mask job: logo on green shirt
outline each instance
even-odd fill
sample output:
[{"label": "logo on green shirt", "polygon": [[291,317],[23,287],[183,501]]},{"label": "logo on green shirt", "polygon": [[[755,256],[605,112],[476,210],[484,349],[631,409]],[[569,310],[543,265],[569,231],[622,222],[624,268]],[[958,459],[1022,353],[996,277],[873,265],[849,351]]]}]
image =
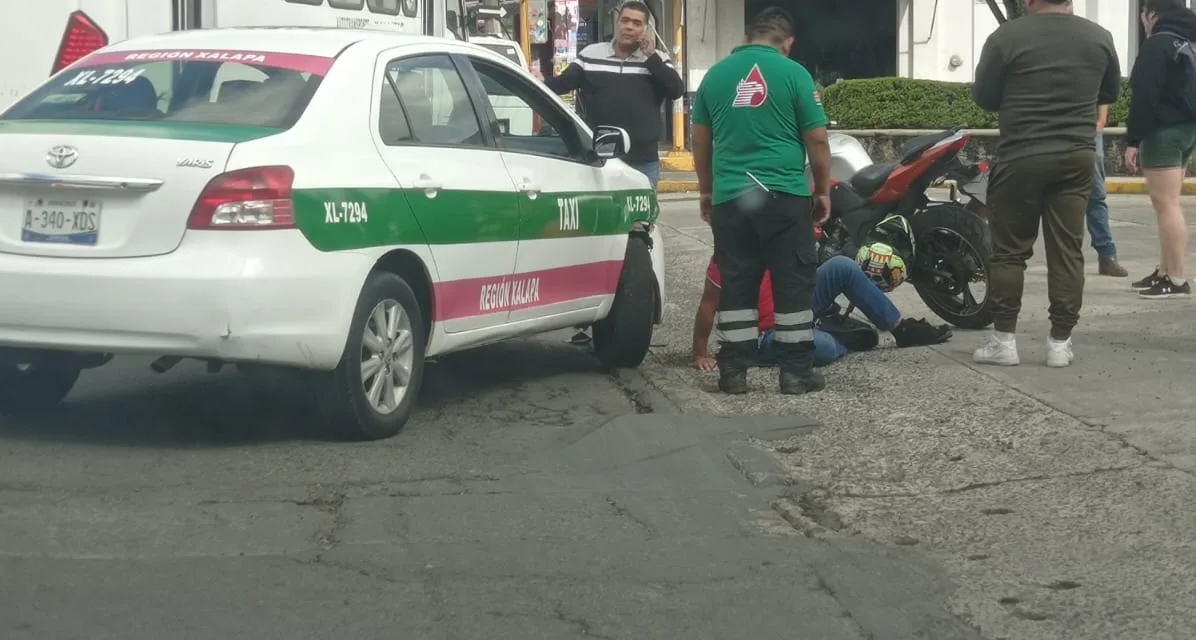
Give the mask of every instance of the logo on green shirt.
[{"label": "logo on green shirt", "polygon": [[732,103],[733,108],[746,107],[757,108],[764,104],[768,97],[768,87],[758,64],[755,64],[751,69],[748,75],[739,81],[735,97]]}]

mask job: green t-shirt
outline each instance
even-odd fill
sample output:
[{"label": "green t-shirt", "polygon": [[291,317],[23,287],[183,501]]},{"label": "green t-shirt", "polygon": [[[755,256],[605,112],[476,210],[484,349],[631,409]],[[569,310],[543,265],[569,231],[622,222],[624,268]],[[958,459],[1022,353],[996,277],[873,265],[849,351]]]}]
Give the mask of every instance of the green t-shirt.
[{"label": "green t-shirt", "polygon": [[806,154],[803,139],[804,132],[826,126],[827,121],[814,80],[806,69],[770,45],[748,44],[736,48],[731,55],[716,64],[707,72],[696,93],[692,109],[692,124],[711,127],[713,140],[713,204],[728,202],[756,184],[747,176],[749,172],[770,190],[801,196],[811,195],[805,177]]}]

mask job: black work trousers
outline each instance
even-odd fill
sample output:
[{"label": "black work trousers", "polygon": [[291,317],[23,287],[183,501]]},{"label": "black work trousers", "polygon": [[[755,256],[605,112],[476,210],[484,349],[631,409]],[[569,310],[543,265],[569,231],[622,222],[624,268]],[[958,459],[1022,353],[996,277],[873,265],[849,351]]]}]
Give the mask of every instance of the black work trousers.
[{"label": "black work trousers", "polygon": [[716,322],[716,335],[720,345],[717,360],[722,371],[744,371],[755,361],[759,332],[758,298],[765,269],[770,272],[775,304],[775,350],[779,366],[800,376],[812,372],[814,351],[812,301],[816,283],[817,261],[811,198],[772,191],[753,190],[738,199],[715,206],[711,219],[714,242],[714,259],[720,272],[722,287]]}]

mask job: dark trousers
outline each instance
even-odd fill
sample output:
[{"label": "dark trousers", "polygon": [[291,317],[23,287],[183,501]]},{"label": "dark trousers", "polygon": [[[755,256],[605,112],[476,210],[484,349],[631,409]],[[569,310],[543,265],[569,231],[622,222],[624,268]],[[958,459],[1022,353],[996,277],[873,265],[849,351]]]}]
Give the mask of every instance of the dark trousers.
[{"label": "dark trousers", "polygon": [[1092,187],[1095,153],[1092,149],[1058,154],[1044,154],[1006,162],[998,160],[990,177],[988,210],[993,249],[989,288],[995,331],[1015,332],[1022,302],[1026,264],[1031,257],[1041,223],[1048,274],[1049,313],[1052,337],[1061,340],[1068,338],[1079,319],[1085,282],[1083,249],[1087,208]]},{"label": "dark trousers", "polygon": [[764,270],[770,271],[776,313],[774,342],[778,364],[785,370],[804,376],[812,371],[814,347],[812,301],[816,284],[817,261],[811,198],[755,190],[733,201],[715,206],[711,220],[714,243],[714,258],[722,279],[719,311],[716,316],[716,335],[720,344],[717,360],[722,371],[741,371],[751,367],[756,357],[758,330],[758,297]]}]

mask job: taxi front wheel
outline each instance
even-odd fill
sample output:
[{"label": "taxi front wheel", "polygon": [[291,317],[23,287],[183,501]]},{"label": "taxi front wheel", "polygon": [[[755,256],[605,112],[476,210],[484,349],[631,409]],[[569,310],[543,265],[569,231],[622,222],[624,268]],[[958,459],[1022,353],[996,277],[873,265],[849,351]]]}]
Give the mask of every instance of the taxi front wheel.
[{"label": "taxi front wheel", "polygon": [[367,279],[359,298],[341,362],[334,371],[323,376],[319,400],[322,416],[341,436],[356,440],[377,440],[394,436],[405,426],[413,410],[422,380],[427,332],[417,297],[403,278],[388,272],[375,272]]},{"label": "taxi front wheel", "polygon": [[11,415],[27,414],[48,410],[59,404],[71,391],[80,374],[82,367],[77,357],[72,354],[52,352],[29,352],[23,356],[0,354],[0,413]]},{"label": "taxi front wheel", "polygon": [[613,368],[633,368],[640,365],[648,353],[654,327],[655,299],[655,279],[649,247],[644,240],[638,237],[630,237],[628,243],[622,270],[612,307],[608,315],[593,326],[593,341],[595,354],[605,366]]}]

